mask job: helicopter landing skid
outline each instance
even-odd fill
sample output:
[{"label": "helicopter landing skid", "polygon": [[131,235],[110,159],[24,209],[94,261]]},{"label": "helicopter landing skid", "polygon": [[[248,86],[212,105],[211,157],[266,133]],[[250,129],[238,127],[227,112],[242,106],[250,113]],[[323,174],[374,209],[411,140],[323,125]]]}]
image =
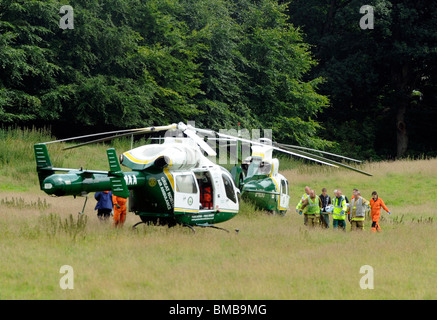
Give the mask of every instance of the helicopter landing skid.
[{"label": "helicopter landing skid", "polygon": [[206,224],[197,224],[199,225],[195,225],[203,228],[212,228],[225,231],[225,232],[229,233],[230,231],[224,228],[218,227],[214,225]]},{"label": "helicopter landing skid", "polygon": [[230,233],[230,231],[224,228],[219,227],[215,226],[211,226],[213,225],[209,226],[202,226],[200,227],[207,228],[212,228],[225,231],[225,232]]},{"label": "helicopter landing skid", "polygon": [[145,223],[143,224],[147,224],[145,222],[141,221],[137,223],[132,226],[132,229],[134,229],[139,225]]},{"label": "helicopter landing skid", "polygon": [[193,226],[186,224],[184,224],[181,226],[189,228],[194,234],[196,232],[194,228],[195,227],[191,227]]}]

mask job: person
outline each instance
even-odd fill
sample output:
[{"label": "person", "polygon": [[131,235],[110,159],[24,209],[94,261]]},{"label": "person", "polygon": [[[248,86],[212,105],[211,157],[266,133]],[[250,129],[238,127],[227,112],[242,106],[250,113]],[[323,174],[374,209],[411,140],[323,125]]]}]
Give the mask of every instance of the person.
[{"label": "person", "polygon": [[204,177],[200,181],[199,179],[200,195],[200,209],[213,209],[212,189],[212,185],[211,184],[206,176],[202,176]]},{"label": "person", "polygon": [[306,207],[307,209],[305,214],[307,218],[307,225],[311,227],[313,227],[316,225],[319,218],[321,209],[323,205],[321,200],[316,194],[314,190],[311,190],[308,198],[304,200],[302,204],[301,211],[305,210]]},{"label": "person", "polygon": [[340,189],[336,190],[335,191],[335,197],[333,200],[333,229],[335,230],[339,227],[341,227],[345,232],[346,224],[345,220],[346,216],[347,204],[345,199],[346,198],[342,196],[342,193]]},{"label": "person", "polygon": [[351,225],[351,231],[360,230],[364,230],[365,213],[370,203],[370,202],[362,197],[360,191],[354,188],[354,192],[349,208],[348,219]]},{"label": "person", "polygon": [[359,190],[355,188],[354,188],[352,192],[351,203],[352,201],[355,197],[356,194]]},{"label": "person", "polygon": [[377,232],[375,231],[381,232],[381,229],[379,225],[379,221],[381,213],[381,208],[382,208],[389,214],[391,214],[390,210],[387,208],[384,202],[378,195],[376,191],[372,191],[372,199],[370,200],[371,214],[372,223],[371,230],[373,232]]},{"label": "person", "polygon": [[305,187],[305,192],[302,196],[300,200],[300,201],[296,207],[296,212],[302,215],[303,212],[304,214],[304,225],[307,225],[307,217],[305,214],[307,210],[307,208],[304,209],[306,210],[301,210],[303,202],[304,201],[309,197],[309,192],[310,194],[311,188],[308,186]]},{"label": "person", "polygon": [[112,195],[112,201],[114,205],[113,226],[116,227],[122,227],[124,224],[126,217],[126,205],[127,199],[125,198],[114,195]]},{"label": "person", "polygon": [[322,189],[322,193],[319,197],[322,203],[322,207],[320,217],[320,222],[323,227],[328,228],[329,228],[330,221],[329,223],[329,217],[328,206],[332,204],[331,198],[327,193],[327,189],[325,188]]},{"label": "person", "polygon": [[107,221],[110,216],[113,207],[112,198],[112,192],[110,191],[104,191],[102,192],[96,192],[95,194],[95,198],[97,201],[97,203],[95,207],[95,210],[97,210],[97,215],[100,221]]}]

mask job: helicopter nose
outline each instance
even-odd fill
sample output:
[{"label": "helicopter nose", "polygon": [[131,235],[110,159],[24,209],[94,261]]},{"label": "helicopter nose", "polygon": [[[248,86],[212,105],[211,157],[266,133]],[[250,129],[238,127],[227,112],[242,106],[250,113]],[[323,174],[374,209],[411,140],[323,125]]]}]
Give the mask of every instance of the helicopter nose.
[{"label": "helicopter nose", "polygon": [[63,178],[62,180],[62,177],[58,175],[53,175],[48,177],[43,181],[42,188],[43,191],[50,195],[54,195],[59,196],[65,195],[66,191],[65,190],[65,182]]}]

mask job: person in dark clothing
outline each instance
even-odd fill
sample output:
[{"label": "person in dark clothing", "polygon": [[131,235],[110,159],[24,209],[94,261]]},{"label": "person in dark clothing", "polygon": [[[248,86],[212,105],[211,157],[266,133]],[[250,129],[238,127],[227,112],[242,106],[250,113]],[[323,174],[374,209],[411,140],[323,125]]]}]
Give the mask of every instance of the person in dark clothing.
[{"label": "person in dark clothing", "polygon": [[97,210],[97,214],[98,218],[102,221],[107,221],[110,216],[113,207],[112,196],[112,192],[110,191],[102,191],[104,192],[99,192],[95,193],[95,199],[98,201],[96,205],[95,210]]},{"label": "person in dark clothing", "polygon": [[331,198],[327,193],[327,189],[325,188],[322,189],[322,193],[319,197],[322,202],[322,206],[320,217],[320,222],[321,226],[326,227],[324,228],[329,228],[329,212],[327,211],[327,207],[332,204],[332,202]]}]

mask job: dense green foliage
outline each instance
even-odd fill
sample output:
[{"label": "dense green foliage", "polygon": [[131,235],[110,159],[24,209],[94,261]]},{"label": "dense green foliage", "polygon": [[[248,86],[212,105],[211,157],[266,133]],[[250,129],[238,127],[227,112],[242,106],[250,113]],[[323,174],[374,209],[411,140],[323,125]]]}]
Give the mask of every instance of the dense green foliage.
[{"label": "dense green foliage", "polygon": [[[370,0],[366,3],[356,0],[292,0],[288,2],[280,0],[74,0],[68,1],[46,0],[0,0],[0,126],[51,126],[56,136],[67,136],[116,128],[128,128],[192,120],[198,125],[215,129],[236,127],[238,122],[244,127],[273,129],[274,138],[279,141],[332,150],[360,158],[377,158],[422,154],[435,155],[437,140],[432,138],[437,99],[437,5],[434,1]],[[363,4],[373,5],[375,26],[374,30],[362,30],[358,24],[363,15],[359,11]],[[74,8],[74,29],[60,29],[60,19],[66,16],[59,9],[67,4]]]},{"label": "dense green foliage", "polygon": [[[321,62],[311,72],[312,77],[323,77],[327,80],[320,88],[322,94],[329,96],[332,106],[319,118],[327,130],[323,133],[330,139],[338,141],[343,153],[359,155],[363,158],[383,156],[398,156],[424,154],[435,155],[437,148],[436,139],[432,138],[437,110],[437,2],[430,0],[419,1],[399,0],[335,0],[329,1],[307,0],[296,0],[291,2],[289,12],[293,23],[300,26],[306,35],[305,40],[313,45],[315,58]],[[365,15],[359,12],[362,5],[372,5],[374,9],[374,29],[361,30],[359,22]]]},{"label": "dense green foliage", "polygon": [[0,121],[4,124],[19,124],[60,125],[67,130],[90,127],[132,127],[192,120],[199,125],[216,129],[234,127],[239,123],[246,128],[272,128],[277,138],[308,145],[325,145],[316,135],[319,124],[313,120],[318,112],[329,104],[327,98],[315,92],[321,79],[303,80],[304,76],[314,64],[308,45],[302,42],[302,34],[287,22],[286,7],[272,0],[251,1],[199,0],[150,1],[128,0],[83,1],[73,0],[68,2],[74,9],[74,29],[60,29],[59,21],[63,15],[58,12],[65,2],[52,0],[40,1],[0,0]]}]

